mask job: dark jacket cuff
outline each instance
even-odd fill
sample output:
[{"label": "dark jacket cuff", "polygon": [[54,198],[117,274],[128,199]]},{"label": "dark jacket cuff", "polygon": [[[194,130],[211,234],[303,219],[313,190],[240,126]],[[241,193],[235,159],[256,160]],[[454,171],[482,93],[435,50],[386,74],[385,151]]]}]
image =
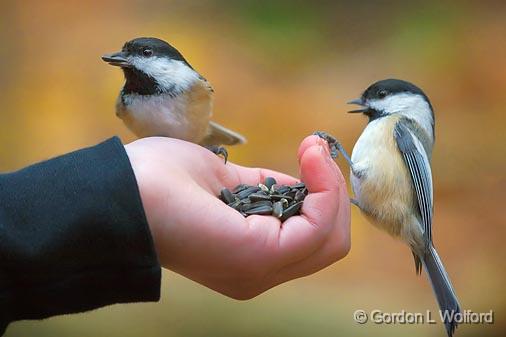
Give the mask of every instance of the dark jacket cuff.
[{"label": "dark jacket cuff", "polygon": [[8,322],[23,319],[39,319],[59,314],[80,312],[115,303],[146,301],[157,301],[160,296],[160,285],[161,271],[143,208],[136,180],[127,155],[121,142],[116,136],[96,146],[84,149],[28,167],[16,172],[0,175],[0,334]]}]

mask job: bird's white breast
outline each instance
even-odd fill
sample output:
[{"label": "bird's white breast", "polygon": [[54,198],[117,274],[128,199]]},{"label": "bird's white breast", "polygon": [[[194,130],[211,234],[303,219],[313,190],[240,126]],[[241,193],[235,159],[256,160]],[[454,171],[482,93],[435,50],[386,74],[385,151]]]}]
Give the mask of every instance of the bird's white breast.
[{"label": "bird's white breast", "polygon": [[359,174],[350,174],[353,191],[361,209],[370,217],[374,224],[394,235],[399,235],[403,224],[410,215],[410,208],[412,204],[412,192],[410,179],[401,155],[396,144],[393,131],[399,116],[389,116],[372,121],[366,127],[356,143],[352,154],[353,170]]},{"label": "bird's white breast", "polygon": [[357,141],[352,152],[352,160],[355,172],[362,172],[362,180],[351,172],[352,181],[352,185],[355,195],[360,199],[360,187],[361,181],[365,179],[369,180],[371,176],[376,176],[380,175],[381,168],[377,167],[387,159],[392,156],[391,151],[391,145],[388,138],[393,138],[393,132],[388,134],[389,130],[392,131],[395,123],[392,119],[385,118],[381,118],[373,121],[368,124]]},{"label": "bird's white breast", "polygon": [[162,136],[183,139],[188,139],[189,126],[190,122],[187,117],[187,96],[183,94],[172,98],[169,94],[153,95],[146,95],[130,94],[124,96],[123,113],[119,113],[119,117],[123,119],[128,128],[139,137],[158,136]]}]

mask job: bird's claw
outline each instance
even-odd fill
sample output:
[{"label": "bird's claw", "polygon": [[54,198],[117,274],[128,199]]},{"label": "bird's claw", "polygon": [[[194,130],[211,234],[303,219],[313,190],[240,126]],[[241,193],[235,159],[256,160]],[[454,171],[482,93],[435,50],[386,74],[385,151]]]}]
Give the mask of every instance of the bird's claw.
[{"label": "bird's claw", "polygon": [[228,153],[226,149],[222,146],[218,146],[215,145],[211,146],[207,146],[206,148],[213,153],[218,156],[222,156],[224,158],[224,162],[226,165],[228,158]]},{"label": "bird's claw", "polygon": [[341,146],[339,142],[338,142],[336,138],[326,132],[322,131],[316,131],[312,134],[319,137],[327,142],[329,147],[331,157],[334,159],[338,158],[338,156]]}]

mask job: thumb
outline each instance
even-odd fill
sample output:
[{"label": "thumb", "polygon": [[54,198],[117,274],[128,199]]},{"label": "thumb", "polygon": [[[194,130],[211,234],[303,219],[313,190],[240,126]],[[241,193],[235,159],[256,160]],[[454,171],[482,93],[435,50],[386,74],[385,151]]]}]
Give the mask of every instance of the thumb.
[{"label": "thumb", "polygon": [[327,142],[319,137],[314,135],[305,138],[301,144],[298,151],[298,155],[300,166],[300,174],[302,181],[304,181],[310,193],[315,193],[328,191],[332,192],[333,190],[337,192],[339,185],[345,185],[345,181],[343,176],[336,163],[331,158]]}]

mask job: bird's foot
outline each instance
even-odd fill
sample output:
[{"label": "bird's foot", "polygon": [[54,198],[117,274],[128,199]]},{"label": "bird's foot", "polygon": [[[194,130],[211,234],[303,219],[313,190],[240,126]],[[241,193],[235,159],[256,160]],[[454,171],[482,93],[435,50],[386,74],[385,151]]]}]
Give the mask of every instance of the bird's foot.
[{"label": "bird's foot", "polygon": [[325,132],[321,131],[317,131],[313,133],[313,134],[323,139],[328,143],[330,150],[330,154],[333,159],[337,158],[339,153],[341,153],[350,166],[352,170],[352,171],[355,175],[359,174],[354,168],[353,162],[352,161],[350,157],[344,148],[336,138],[329,134]]},{"label": "bird's foot", "polygon": [[226,149],[222,146],[212,145],[208,146],[205,146],[208,150],[219,156],[222,156],[226,165],[228,158],[228,153]]},{"label": "bird's foot", "polygon": [[315,131],[313,134],[319,137],[327,142],[329,147],[330,153],[332,159],[336,159],[338,156],[339,151],[341,147],[339,143],[336,138],[326,132],[322,131]]}]

